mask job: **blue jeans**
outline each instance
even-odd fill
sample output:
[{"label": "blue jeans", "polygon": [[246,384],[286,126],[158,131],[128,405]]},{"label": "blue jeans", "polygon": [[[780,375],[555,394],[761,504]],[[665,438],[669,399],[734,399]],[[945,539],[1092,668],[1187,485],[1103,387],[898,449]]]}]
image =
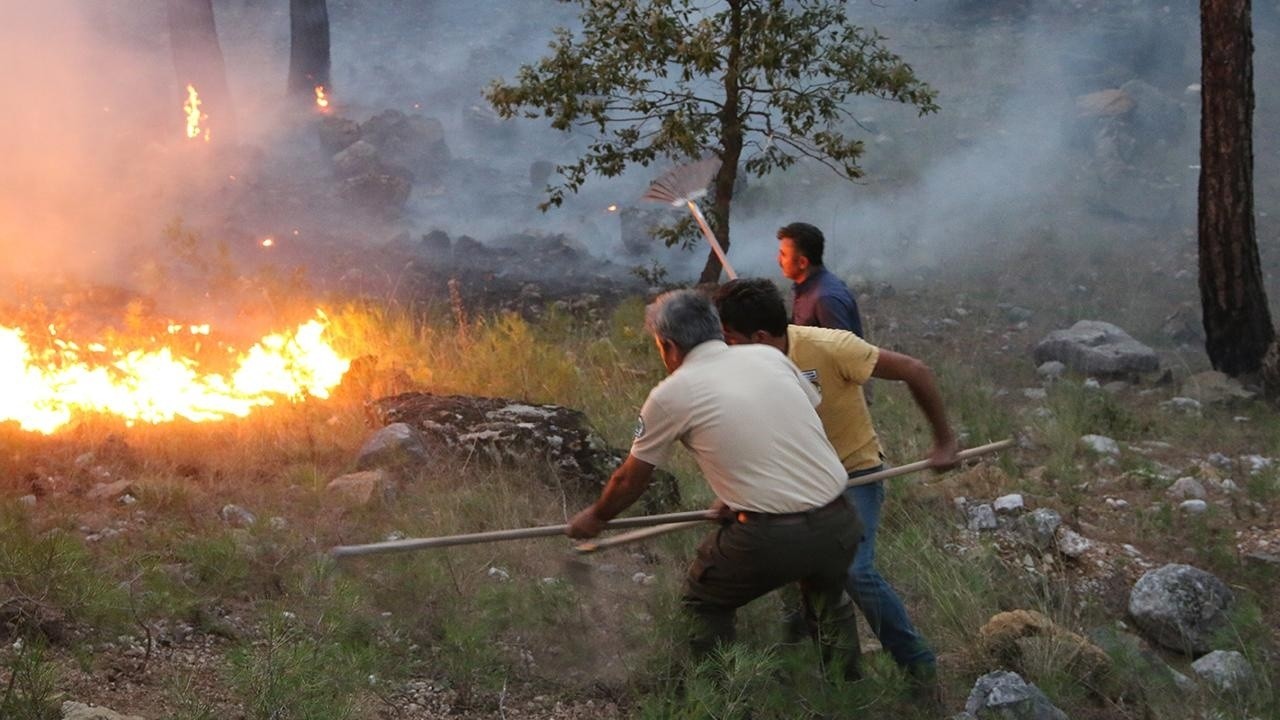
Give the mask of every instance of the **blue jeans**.
[{"label": "blue jeans", "polygon": [[[859,607],[882,646],[901,667],[936,664],[936,657],[909,619],[904,605],[894,589],[875,569],[875,540],[885,493],[883,481],[850,487],[845,492],[845,496],[856,508],[864,526],[864,537],[858,546],[846,580],[847,591]],[[850,479],[882,469],[877,468],[851,473]]]}]

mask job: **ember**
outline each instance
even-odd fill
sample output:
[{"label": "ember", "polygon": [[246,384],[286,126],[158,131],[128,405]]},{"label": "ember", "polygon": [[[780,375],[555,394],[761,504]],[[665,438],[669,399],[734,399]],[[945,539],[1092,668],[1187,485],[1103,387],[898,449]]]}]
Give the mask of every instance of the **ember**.
[{"label": "ember", "polygon": [[[99,342],[83,346],[59,337],[51,326],[45,349],[33,350],[22,330],[0,325],[0,382],[9,390],[0,397],[0,422],[16,421],[22,429],[51,435],[80,414],[99,413],[121,417],[127,424],[168,422],[178,418],[199,422],[246,416],[256,407],[269,406],[282,399],[325,398],[341,380],[351,361],[340,356],[324,339],[328,318],[320,315],[289,332],[266,335],[246,353],[238,354],[234,370],[226,375],[202,372],[195,360],[166,347],[155,349],[109,349]],[[169,334],[207,335],[208,325],[169,325]]]},{"label": "ember", "polygon": [[[186,85],[187,97],[183,104],[183,108],[186,118],[186,138],[195,139],[201,136],[201,121],[207,119],[208,116],[199,110],[201,103],[198,93],[192,84]],[[210,131],[206,127],[203,131],[203,137],[207,143],[210,139]]]},{"label": "ember", "polygon": [[326,90],[323,85],[316,85],[314,89],[315,93],[315,103],[322,112],[327,111],[330,105],[330,102],[327,96]]}]

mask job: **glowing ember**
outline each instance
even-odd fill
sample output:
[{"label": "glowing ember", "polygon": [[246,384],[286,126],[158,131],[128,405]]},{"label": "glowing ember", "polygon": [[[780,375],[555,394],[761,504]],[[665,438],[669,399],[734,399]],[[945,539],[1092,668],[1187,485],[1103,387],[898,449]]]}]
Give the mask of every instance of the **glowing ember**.
[{"label": "glowing ember", "polygon": [[616,204],[612,204],[607,207],[607,211],[611,213],[617,211],[618,207]]},{"label": "glowing ember", "polygon": [[[19,329],[0,326],[0,384],[7,388],[0,396],[0,422],[15,421],[25,430],[51,434],[69,423],[77,414],[98,413],[122,417],[127,424],[168,422],[180,417],[196,422],[246,416],[256,407],[269,406],[282,399],[325,398],[341,380],[350,363],[326,342],[327,317],[322,314],[291,331],[265,336],[247,352],[239,355],[235,369],[228,376],[201,372],[195,360],[175,354],[169,347],[153,350],[109,350],[98,342],[82,347],[57,337],[52,327],[49,348],[35,354]],[[208,335],[208,325],[169,325],[170,334]]]},{"label": "glowing ember", "polygon": [[323,85],[316,85],[314,89],[315,93],[315,103],[322,111],[329,109],[330,102],[327,96],[326,90]]},{"label": "glowing ember", "polygon": [[[199,110],[201,103],[198,93],[192,84],[186,85],[187,97],[183,104],[183,108],[186,118],[186,138],[195,139],[201,136],[201,121],[206,120],[208,116]],[[208,142],[210,138],[210,130],[206,127],[203,132],[204,141]]]},{"label": "glowing ember", "polygon": [[262,247],[267,248],[271,247],[276,243],[272,237],[268,237],[263,239],[260,243]]}]

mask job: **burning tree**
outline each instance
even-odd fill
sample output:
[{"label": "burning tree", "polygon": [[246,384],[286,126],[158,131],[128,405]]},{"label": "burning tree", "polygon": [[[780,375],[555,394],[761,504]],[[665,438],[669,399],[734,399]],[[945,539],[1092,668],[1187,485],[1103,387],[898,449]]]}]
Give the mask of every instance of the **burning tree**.
[{"label": "burning tree", "polygon": [[327,104],[327,93],[331,88],[330,69],[331,63],[329,18],[326,0],[290,0],[290,28],[291,34],[290,59],[287,88],[290,96],[304,98],[310,103],[313,99],[324,108]]},{"label": "burning tree", "polygon": [[192,138],[217,136],[220,140],[235,141],[236,126],[223,56],[218,39],[212,4],[212,0],[167,0],[168,21],[172,56],[187,118],[187,135]]},{"label": "burning tree", "polygon": [[[1202,74],[1201,164],[1198,205],[1199,279],[1207,352],[1213,367],[1231,376],[1264,372],[1271,394],[1280,394],[1280,368],[1275,367],[1278,348],[1267,303],[1256,238],[1253,198],[1252,118],[1254,109],[1250,0],[1201,0]],[[1273,365],[1263,368],[1269,347]]]},{"label": "burning tree", "polygon": [[[861,177],[862,141],[845,135],[846,123],[853,120],[843,102],[851,95],[869,95],[915,105],[921,114],[936,111],[935,92],[917,78],[911,67],[884,46],[882,35],[849,22],[845,0],[720,0],[573,0],[580,5],[581,32],[558,28],[551,55],[520,69],[515,84],[496,79],[486,94],[501,116],[549,117],[555,129],[592,128],[598,135],[577,161],[558,167],[564,183],[550,188],[544,208],[560,205],[566,192],[576,192],[592,172],[612,178],[632,164],[646,165],[660,158],[691,159],[713,154],[722,161],[713,183],[709,214],[716,236],[726,251],[730,243],[730,209],[739,168],[759,177],[806,157],[821,162],[846,179]],[[722,263],[710,253],[700,281],[717,282]]]}]

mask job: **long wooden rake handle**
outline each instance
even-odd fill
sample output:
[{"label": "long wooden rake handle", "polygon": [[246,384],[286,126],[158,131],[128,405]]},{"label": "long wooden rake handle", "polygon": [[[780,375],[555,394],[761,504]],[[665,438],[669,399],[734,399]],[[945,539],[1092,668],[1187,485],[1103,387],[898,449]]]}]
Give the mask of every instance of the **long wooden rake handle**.
[{"label": "long wooden rake handle", "polygon": [[[713,516],[701,520],[676,522],[623,533],[611,537],[591,540],[575,545],[574,550],[580,554],[590,554],[613,547],[627,544],[700,525],[706,520],[715,520]],[[858,477],[849,481],[848,486],[853,487],[872,483],[886,479],[920,471],[929,467],[929,460],[926,459]],[[1011,438],[958,452],[956,457],[959,462],[1012,447],[1015,443]]]},{"label": "long wooden rake handle", "polygon": [[[434,548],[512,540],[557,535],[563,535],[569,526],[565,524],[425,538],[412,538],[359,545],[337,546],[330,550],[330,555],[336,558],[375,554],[402,552]],[[622,518],[613,520],[605,525],[605,529],[624,529],[693,521],[701,522],[715,519],[708,510],[704,510]]]}]

